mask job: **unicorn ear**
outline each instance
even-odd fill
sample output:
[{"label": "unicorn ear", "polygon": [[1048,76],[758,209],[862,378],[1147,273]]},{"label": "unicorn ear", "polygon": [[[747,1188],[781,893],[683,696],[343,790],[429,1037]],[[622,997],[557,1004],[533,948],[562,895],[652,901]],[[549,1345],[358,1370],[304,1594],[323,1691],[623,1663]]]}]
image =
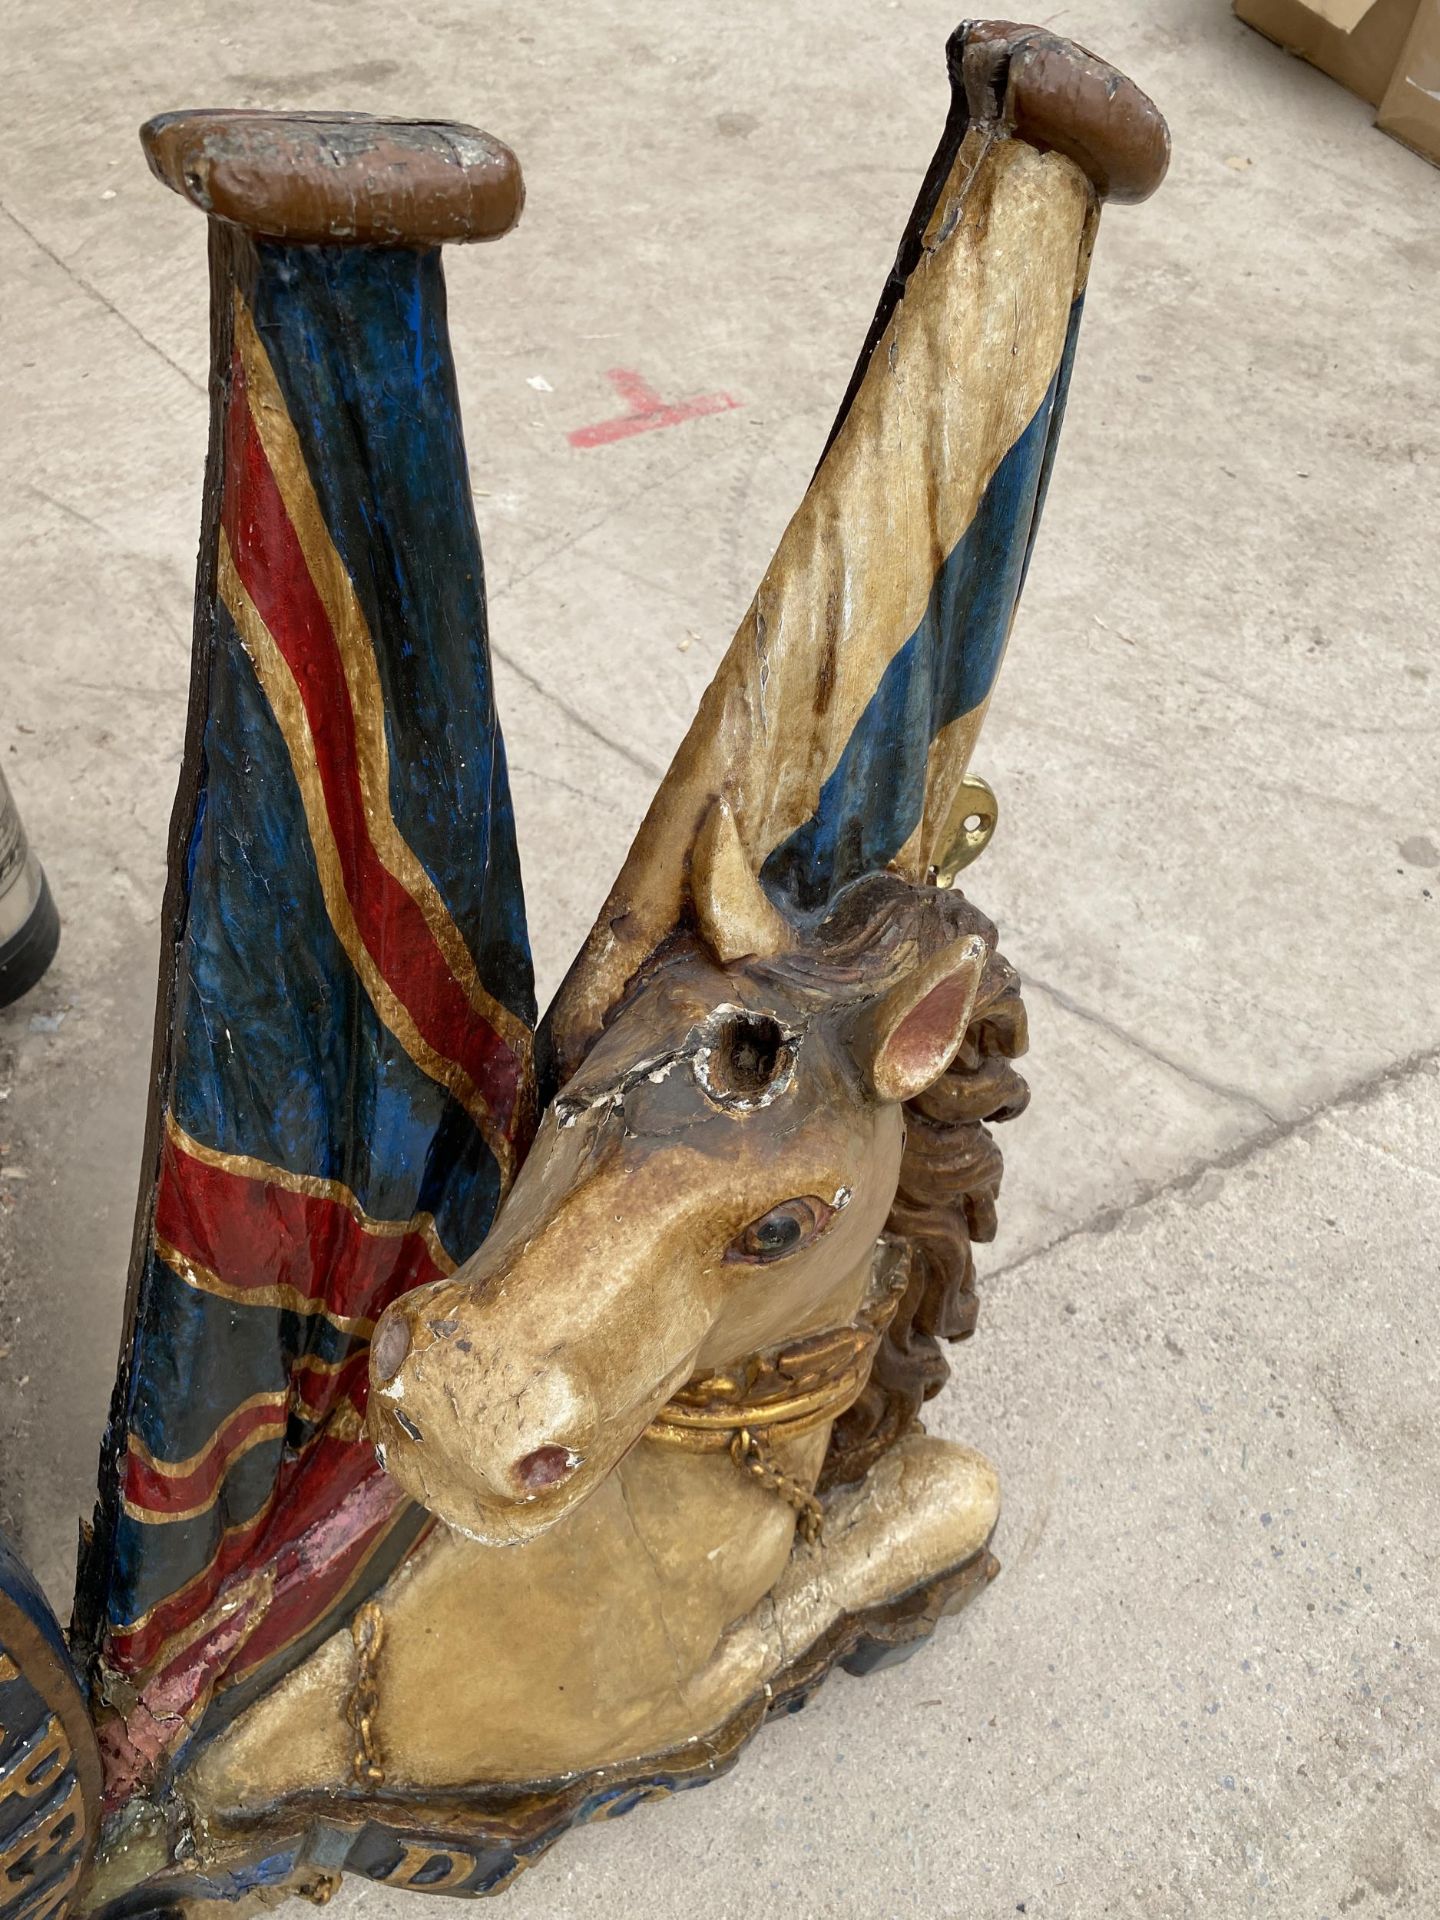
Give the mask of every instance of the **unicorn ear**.
[{"label": "unicorn ear", "polygon": [[691,894],[702,937],[713,956],[724,965],[748,956],[774,956],[789,950],[795,942],[787,921],[764,892],[743,845],[733,811],[723,798],[715,799],[695,841],[691,864]]},{"label": "unicorn ear", "polygon": [[868,1072],[875,1092],[883,1102],[905,1102],[928,1088],[949,1068],[970,1023],[981,982],[991,951],[984,937],[974,932],[943,948],[888,992],[867,1023]]}]

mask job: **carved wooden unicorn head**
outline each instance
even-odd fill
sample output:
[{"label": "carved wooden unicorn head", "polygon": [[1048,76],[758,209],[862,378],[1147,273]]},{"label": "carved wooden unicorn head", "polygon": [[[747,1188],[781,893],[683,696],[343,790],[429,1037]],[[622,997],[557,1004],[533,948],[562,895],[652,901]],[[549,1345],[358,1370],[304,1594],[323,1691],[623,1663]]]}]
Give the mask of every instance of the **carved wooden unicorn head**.
[{"label": "carved wooden unicorn head", "polygon": [[904,1141],[903,1104],[938,1081],[966,1035],[994,938],[959,896],[883,877],[855,881],[825,917],[800,934],[781,919],[739,857],[732,823],[721,805],[696,854],[694,924],[642,978],[551,1107],[491,1237],[459,1274],[406,1296],[389,1310],[374,1340],[372,1424],[388,1467],[433,1511],[491,1545],[523,1539],[553,1523],[600,1483],[691,1376],[732,1369],[747,1355],[852,1320],[870,1279],[873,1249],[894,1203]]},{"label": "carved wooden unicorn head", "polygon": [[838,1325],[855,1313],[900,1176],[904,1105],[942,1077],[971,1023],[994,935],[941,889],[976,803],[965,773],[1007,639],[1053,456],[1101,197],[1140,197],[1164,171],[1164,125],[1128,81],[1041,33],[971,27],[951,43],[956,102],[823,460],[546,1024],[555,1100],[489,1240],[456,1275],[409,1294],[389,1308],[373,1341],[370,1427],[393,1474],[431,1509],[488,1543],[535,1535],[596,1488],[690,1376],[728,1367],[786,1336]]}]

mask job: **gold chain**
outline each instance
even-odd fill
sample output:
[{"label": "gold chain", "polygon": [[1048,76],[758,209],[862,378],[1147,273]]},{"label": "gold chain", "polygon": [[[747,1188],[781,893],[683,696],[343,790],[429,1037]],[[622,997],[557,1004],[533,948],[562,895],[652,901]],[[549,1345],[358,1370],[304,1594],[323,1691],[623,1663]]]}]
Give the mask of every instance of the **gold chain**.
[{"label": "gold chain", "polygon": [[728,1452],[733,1464],[794,1507],[801,1536],[811,1546],[820,1542],[824,1511],[813,1490],[783,1471],[775,1457],[775,1443],[799,1438],[849,1410],[864,1389],[880,1340],[895,1311],[908,1279],[908,1256],[895,1243],[882,1241],[877,1251],[870,1296],[854,1322],[756,1353],[726,1372],[694,1377],[659,1411],[646,1430],[649,1439],[697,1452]]},{"label": "gold chain", "polygon": [[730,1447],[730,1456],[736,1467],[751,1474],[766,1488],[784,1498],[797,1513],[797,1529],[808,1546],[817,1547],[822,1544],[824,1511],[815,1493],[779,1467],[770,1444],[762,1435],[743,1427],[735,1431]]},{"label": "gold chain", "polygon": [[372,1601],[360,1607],[352,1622],[352,1635],[356,1651],[357,1673],[355,1685],[346,1708],[346,1718],[355,1735],[355,1747],[352,1762],[352,1776],[359,1785],[383,1786],[385,1775],[379,1756],[372,1723],[379,1705],[375,1669],[384,1636],[384,1617],[379,1605]]}]

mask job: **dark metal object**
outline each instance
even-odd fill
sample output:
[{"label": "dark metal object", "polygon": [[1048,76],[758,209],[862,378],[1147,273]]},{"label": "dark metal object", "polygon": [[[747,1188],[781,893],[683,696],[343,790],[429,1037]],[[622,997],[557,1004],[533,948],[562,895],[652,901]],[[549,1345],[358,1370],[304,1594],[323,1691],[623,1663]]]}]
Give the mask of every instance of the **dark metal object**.
[{"label": "dark metal object", "polygon": [[23,995],[41,979],[55,956],[60,938],[60,919],[43,869],[30,848],[14,800],[0,771],[0,1006],[8,1005]]}]

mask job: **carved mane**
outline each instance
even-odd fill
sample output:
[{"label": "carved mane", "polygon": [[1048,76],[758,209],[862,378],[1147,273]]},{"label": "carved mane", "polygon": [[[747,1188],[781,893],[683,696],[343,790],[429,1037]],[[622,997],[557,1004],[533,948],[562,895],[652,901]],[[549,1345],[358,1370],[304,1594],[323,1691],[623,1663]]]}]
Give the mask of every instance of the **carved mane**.
[{"label": "carved mane", "polygon": [[876,875],[847,887],[800,950],[763,966],[797,989],[842,999],[881,993],[912,962],[917,945],[923,958],[938,945],[977,931],[993,946],[970,1026],[953,1065],[935,1086],[906,1104],[907,1139],[897,1191],[885,1232],[907,1251],[910,1279],[859,1401],[836,1423],[821,1479],[822,1488],[856,1482],[913,1424],[923,1403],[940,1391],[950,1372],[941,1344],[971,1335],[978,1311],[972,1244],[993,1240],[1003,1161],[988,1126],[1018,1116],[1028,1104],[1029,1088],[1011,1063],[1027,1049],[1027,1022],[1016,971],[993,947],[995,927],[959,890],[914,885],[893,875]]},{"label": "carved mane", "polygon": [[972,1243],[992,1241],[1004,1162],[987,1124],[1015,1118],[1028,1105],[1029,1087],[1010,1062],[1026,1049],[1026,1016],[1014,968],[997,953],[988,966],[974,1018],[956,1061],[938,1084],[906,1106],[907,1138],[896,1197],[885,1231],[907,1245],[910,1281],[880,1347],[864,1393],[835,1426],[821,1478],[821,1488],[856,1482],[913,1424],[924,1401],[938,1393],[950,1374],[940,1342],[966,1338],[974,1331],[978,1310]]}]

